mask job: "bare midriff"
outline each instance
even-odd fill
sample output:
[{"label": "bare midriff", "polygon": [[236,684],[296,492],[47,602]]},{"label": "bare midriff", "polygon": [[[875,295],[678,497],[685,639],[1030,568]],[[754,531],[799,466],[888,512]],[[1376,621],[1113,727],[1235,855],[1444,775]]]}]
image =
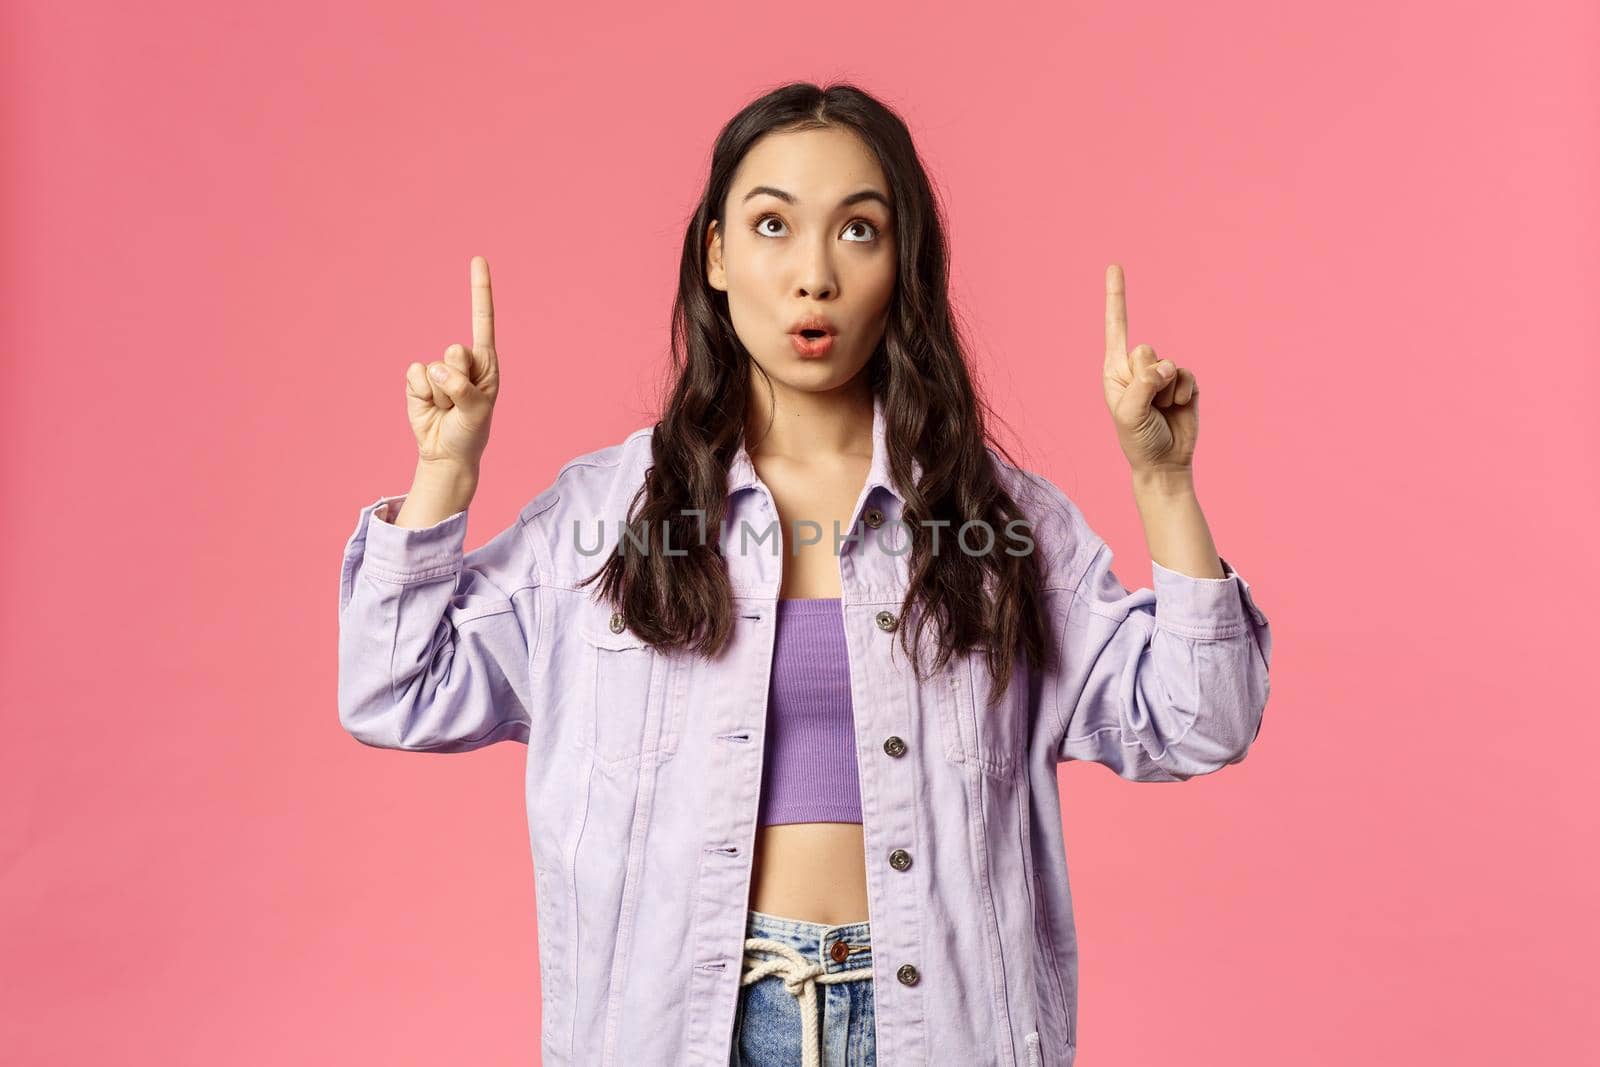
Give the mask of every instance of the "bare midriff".
[{"label": "bare midriff", "polygon": [[768,914],[833,925],[868,921],[868,911],[862,826],[858,823],[812,822],[758,827],[749,907]]}]

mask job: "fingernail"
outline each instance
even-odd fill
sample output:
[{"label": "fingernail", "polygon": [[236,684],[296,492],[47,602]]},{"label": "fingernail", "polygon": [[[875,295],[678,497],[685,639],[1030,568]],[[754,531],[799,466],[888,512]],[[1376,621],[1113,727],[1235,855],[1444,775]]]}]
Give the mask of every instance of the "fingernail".
[{"label": "fingernail", "polygon": [[1163,361],[1157,364],[1157,370],[1163,378],[1170,377],[1175,373],[1175,369],[1174,365],[1168,362]]},{"label": "fingernail", "polygon": [[435,366],[430,369],[430,377],[436,382],[442,383],[447,377],[447,370],[442,366]]}]

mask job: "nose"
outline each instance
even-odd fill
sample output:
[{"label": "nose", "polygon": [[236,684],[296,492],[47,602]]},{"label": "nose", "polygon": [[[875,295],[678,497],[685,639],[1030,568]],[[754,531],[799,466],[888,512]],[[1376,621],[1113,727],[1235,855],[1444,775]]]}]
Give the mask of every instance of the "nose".
[{"label": "nose", "polygon": [[821,299],[832,298],[836,293],[838,285],[827,237],[823,237],[807,246],[799,266],[799,283],[796,295]]}]

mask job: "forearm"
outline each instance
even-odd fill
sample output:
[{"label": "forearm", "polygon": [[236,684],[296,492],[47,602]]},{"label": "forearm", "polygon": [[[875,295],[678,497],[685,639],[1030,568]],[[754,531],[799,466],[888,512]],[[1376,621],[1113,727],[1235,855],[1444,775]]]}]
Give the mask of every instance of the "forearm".
[{"label": "forearm", "polygon": [[393,518],[393,525],[408,528],[423,528],[432,526],[469,506],[477,488],[478,473],[454,467],[432,466],[419,462],[411,488],[398,515]]},{"label": "forearm", "polygon": [[1153,472],[1135,471],[1132,476],[1135,500],[1141,516],[1150,558],[1164,567],[1190,577],[1220,579],[1225,577],[1208,525],[1198,502],[1192,472]]}]

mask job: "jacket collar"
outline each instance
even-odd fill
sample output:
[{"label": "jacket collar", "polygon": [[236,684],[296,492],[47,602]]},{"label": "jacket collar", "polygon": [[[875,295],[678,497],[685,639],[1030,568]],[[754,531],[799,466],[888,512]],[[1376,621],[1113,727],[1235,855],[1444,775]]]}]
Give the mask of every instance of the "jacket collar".
[{"label": "jacket collar", "polygon": [[[887,428],[883,402],[879,394],[873,393],[872,456],[862,498],[870,495],[875,488],[881,488],[892,494],[903,506],[906,495],[890,473],[887,440]],[[730,498],[743,489],[752,488],[761,485],[741,434],[739,446],[729,468],[727,493]],[[912,457],[913,478],[919,481],[922,473],[922,464]]]}]

